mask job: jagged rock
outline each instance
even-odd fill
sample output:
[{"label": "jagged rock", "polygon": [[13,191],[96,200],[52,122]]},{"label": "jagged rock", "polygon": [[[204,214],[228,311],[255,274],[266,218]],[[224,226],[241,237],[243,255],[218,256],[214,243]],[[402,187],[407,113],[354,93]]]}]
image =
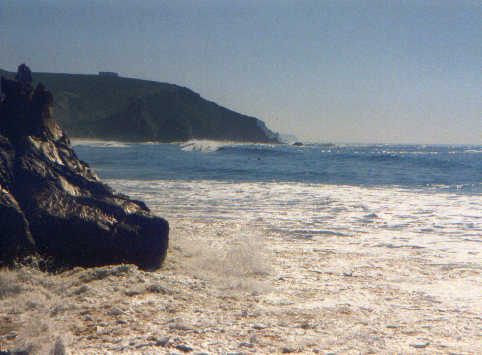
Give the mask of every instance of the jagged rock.
[{"label": "jagged rock", "polygon": [[0,260],[8,260],[10,264],[15,259],[21,258],[30,252],[34,251],[35,245],[31,235],[28,222],[19,205],[12,195],[0,185]]},{"label": "jagged rock", "polygon": [[6,138],[0,135],[0,237],[0,260],[8,260],[11,262],[15,258],[20,258],[33,250],[35,244],[31,235],[29,225],[21,208],[16,200],[9,191],[13,189],[13,178],[12,174],[15,157],[15,151]]},{"label": "jagged rock", "polygon": [[[0,264],[7,264],[26,255],[37,254],[49,261],[49,267],[95,266],[124,263],[133,263],[144,269],[152,269],[160,267],[166,255],[168,244],[168,222],[152,215],[144,203],[113,192],[111,188],[100,181],[98,177],[85,162],[79,160],[71,148],[69,139],[54,119],[52,114],[53,96],[41,83],[34,89],[28,81],[9,80],[2,78],[1,85],[4,96],[0,108]],[[24,78],[27,72],[24,68],[22,73],[17,74],[17,78]]]}]

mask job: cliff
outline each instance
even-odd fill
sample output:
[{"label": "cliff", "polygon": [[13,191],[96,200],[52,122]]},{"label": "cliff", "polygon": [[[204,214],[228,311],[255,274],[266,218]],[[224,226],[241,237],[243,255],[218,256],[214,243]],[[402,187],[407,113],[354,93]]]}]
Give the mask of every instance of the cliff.
[{"label": "cliff", "polygon": [[[204,99],[198,94],[187,88],[171,84],[127,78],[111,75],[92,75],[33,73],[33,82],[43,82],[56,99],[53,108],[57,120],[71,137],[105,139],[129,141],[152,141],[169,142],[196,139],[223,140],[267,143],[278,143],[278,135],[268,129],[262,120],[237,113]],[[13,73],[3,72],[3,75],[13,77]]]}]

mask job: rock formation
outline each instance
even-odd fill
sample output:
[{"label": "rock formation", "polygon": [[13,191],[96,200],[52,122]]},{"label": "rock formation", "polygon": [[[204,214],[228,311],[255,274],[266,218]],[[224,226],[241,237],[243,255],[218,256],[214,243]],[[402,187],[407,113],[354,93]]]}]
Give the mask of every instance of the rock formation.
[{"label": "rock formation", "polygon": [[86,163],[78,159],[70,144],[70,140],[52,116],[53,96],[41,83],[34,89],[31,83],[30,71],[27,66],[21,65],[15,80],[1,79],[2,100],[0,104],[0,266],[23,260],[33,255],[40,259],[46,270],[77,266],[93,266],[123,263],[133,263],[144,269],[154,269],[160,267],[166,255],[168,244],[168,222],[152,215],[144,203],[113,192],[111,188],[102,182]]},{"label": "rock formation", "polygon": [[18,81],[28,83],[32,83],[32,76],[30,68],[24,64],[21,64],[18,68],[16,77],[14,78]]}]

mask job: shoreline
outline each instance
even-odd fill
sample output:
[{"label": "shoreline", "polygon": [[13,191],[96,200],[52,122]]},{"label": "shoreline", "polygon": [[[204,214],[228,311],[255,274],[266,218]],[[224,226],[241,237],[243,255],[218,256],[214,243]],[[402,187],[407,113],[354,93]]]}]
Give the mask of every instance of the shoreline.
[{"label": "shoreline", "polygon": [[249,144],[272,145],[289,145],[288,143],[278,142],[263,142],[241,141],[219,140],[204,139],[200,138],[195,138],[184,141],[174,141],[170,142],[154,141],[130,141],[107,139],[92,138],[78,137],[69,137],[73,146],[76,143],[112,143],[135,144],[178,144],[176,145],[188,144],[192,142],[209,142],[221,144]]},{"label": "shoreline", "polygon": [[[165,266],[157,272],[144,272],[131,265],[113,266],[89,269],[76,268],[58,275],[49,275],[25,268],[0,274],[3,279],[7,276],[22,289],[15,295],[0,298],[0,317],[4,325],[0,334],[0,349],[8,348],[26,339],[40,345],[53,344],[59,335],[70,354],[136,354],[179,352],[218,354],[235,353],[339,353],[348,354],[371,353],[435,354],[457,353],[472,354],[479,350],[482,306],[477,300],[482,279],[480,266],[441,259],[435,250],[406,247],[382,250],[378,245],[369,245],[368,237],[356,238],[325,237],[322,242],[310,240],[288,240],[274,233],[263,237],[251,235],[244,239],[237,237],[240,227],[223,228],[224,238],[210,237],[199,239],[200,235],[206,236],[210,227],[196,220],[188,224],[170,217],[173,226],[172,241]],[[462,297],[468,288],[472,292]],[[5,333],[5,323],[11,327]]]}]

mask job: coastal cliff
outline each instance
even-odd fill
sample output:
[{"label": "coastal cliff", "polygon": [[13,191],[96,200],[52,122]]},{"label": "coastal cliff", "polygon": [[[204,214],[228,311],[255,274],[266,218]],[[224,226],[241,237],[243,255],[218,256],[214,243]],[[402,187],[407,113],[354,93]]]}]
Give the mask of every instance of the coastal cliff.
[{"label": "coastal cliff", "polygon": [[[278,135],[267,128],[264,122],[257,118],[244,115],[225,108],[213,102],[204,99],[198,94],[187,88],[171,84],[121,77],[114,73],[102,72],[96,75],[33,73],[33,81],[43,83],[52,93],[56,99],[53,108],[57,120],[70,137],[130,141],[154,141],[165,142],[186,141],[192,139],[201,139],[264,143],[279,143]],[[15,74],[1,71],[2,75],[12,78]]]},{"label": "coastal cliff", "polygon": [[1,78],[0,120],[0,266],[35,259],[46,269],[56,269],[77,266],[94,266],[125,263],[133,263],[144,269],[154,269],[160,267],[167,253],[169,227],[166,220],[152,215],[145,204],[116,193],[99,179],[86,163],[78,159],[71,147],[69,138],[53,117],[54,96],[41,83],[34,88],[30,71],[25,65],[21,65],[14,80]]}]

